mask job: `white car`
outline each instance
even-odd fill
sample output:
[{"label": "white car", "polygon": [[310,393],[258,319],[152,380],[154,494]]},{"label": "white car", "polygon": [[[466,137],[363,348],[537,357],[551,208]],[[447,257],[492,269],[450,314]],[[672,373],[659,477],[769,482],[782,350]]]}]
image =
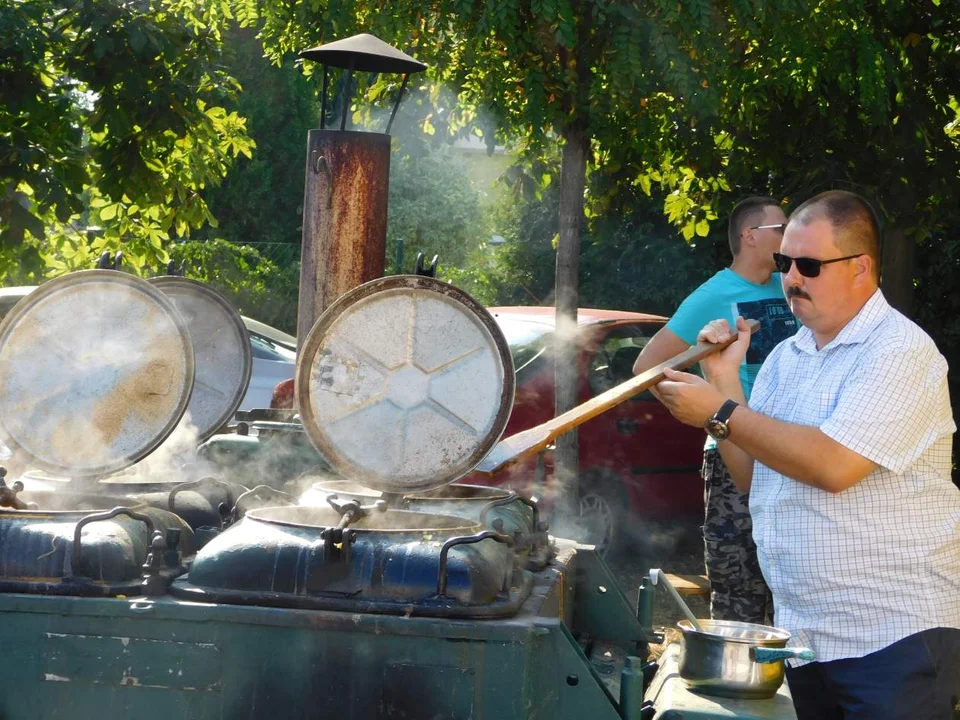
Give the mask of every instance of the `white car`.
[{"label": "white car", "polygon": [[[243,411],[262,408],[269,408],[273,390],[281,382],[294,377],[296,357],[296,338],[275,328],[248,317],[241,316],[249,334],[253,354],[251,378],[245,395],[239,409]],[[36,286],[0,287],[0,320],[4,317],[22,298],[34,290]]]},{"label": "white car", "polygon": [[296,358],[296,338],[277,329],[248,317],[241,316],[249,334],[253,355],[253,362],[251,376],[247,391],[239,408],[241,411],[270,408],[270,403],[274,389],[281,381],[294,378]]}]

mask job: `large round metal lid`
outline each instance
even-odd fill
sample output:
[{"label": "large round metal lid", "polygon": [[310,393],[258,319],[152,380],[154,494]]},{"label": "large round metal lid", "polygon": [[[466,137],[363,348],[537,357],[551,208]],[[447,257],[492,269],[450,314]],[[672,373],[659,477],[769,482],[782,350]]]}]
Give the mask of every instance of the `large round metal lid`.
[{"label": "large round metal lid", "polygon": [[53,474],[74,477],[96,476],[120,470],[142,459],[160,445],[173,430],[186,409],[194,379],[194,356],[186,326],[171,301],[146,281],[118,271],[96,270],[72,273],[46,283],[20,301],[0,324],[0,431],[6,444],[26,457],[27,462]]},{"label": "large round metal lid", "polygon": [[240,315],[225,297],[209,285],[190,279],[174,276],[163,276],[150,279],[150,283],[157,287],[173,302],[188,328],[195,356],[195,377],[193,389],[184,419],[197,429],[197,442],[204,441],[233,416],[242,402],[248,386],[252,367],[252,351],[248,333]]},{"label": "large round metal lid", "polygon": [[441,281],[421,276],[394,276],[371,281],[345,294],[325,311],[306,338],[297,362],[296,393],[303,424],[310,440],[340,474],[364,486],[398,494],[441,487],[465,475],[490,451],[505,429],[514,400],[514,371],[507,343],[491,315],[469,295]]}]

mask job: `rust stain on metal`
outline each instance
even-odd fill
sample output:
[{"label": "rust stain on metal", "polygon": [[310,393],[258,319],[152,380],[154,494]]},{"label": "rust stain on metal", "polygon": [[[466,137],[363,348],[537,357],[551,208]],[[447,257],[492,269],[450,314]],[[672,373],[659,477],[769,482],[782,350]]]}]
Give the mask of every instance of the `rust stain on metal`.
[{"label": "rust stain on metal", "polygon": [[309,136],[308,168],[306,178],[298,323],[298,337],[305,337],[321,313],[340,296],[357,286],[383,275],[385,260],[387,201],[389,183],[390,137],[373,133],[343,132],[313,129]]},{"label": "rust stain on metal", "polygon": [[173,392],[173,370],[169,361],[161,357],[156,357],[145,362],[139,372],[128,377],[118,383],[113,394],[100,401],[94,411],[92,419],[93,425],[105,442],[113,442],[119,435],[125,420],[132,415],[142,422],[154,423],[169,416],[179,396]]}]

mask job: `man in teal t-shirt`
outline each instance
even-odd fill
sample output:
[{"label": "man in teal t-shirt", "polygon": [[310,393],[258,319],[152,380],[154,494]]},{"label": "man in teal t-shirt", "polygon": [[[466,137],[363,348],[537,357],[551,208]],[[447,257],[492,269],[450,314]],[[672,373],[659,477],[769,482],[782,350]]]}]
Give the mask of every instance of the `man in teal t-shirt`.
[{"label": "man in teal t-shirt", "polygon": [[[726,318],[733,326],[738,316],[759,321],[762,325],[753,337],[740,374],[747,398],[763,360],[776,345],[796,332],[798,325],[784,298],[779,274],[774,273],[773,253],[778,252],[787,219],[778,201],[768,197],[751,197],[739,203],[731,214],[728,233],[733,259],[732,265],[713,276],[686,298],[663,329],[654,336],[639,356],[634,366],[634,373],[639,374],[695,344],[700,330],[713,319]],[[736,489],[712,438],[708,436],[704,451],[703,477],[705,484],[705,522],[703,527],[707,575],[711,583],[711,616],[715,619],[763,623],[772,610],[769,593],[759,568],[746,495]]]}]

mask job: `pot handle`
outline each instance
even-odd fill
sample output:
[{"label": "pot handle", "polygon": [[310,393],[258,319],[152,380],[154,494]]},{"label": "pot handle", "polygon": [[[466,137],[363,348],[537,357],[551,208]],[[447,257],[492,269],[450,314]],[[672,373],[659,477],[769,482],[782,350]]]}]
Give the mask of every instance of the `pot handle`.
[{"label": "pot handle", "polygon": [[147,528],[147,553],[150,553],[150,541],[155,531],[155,524],[149,516],[126,507],[116,507],[109,511],[94,513],[85,516],[76,523],[74,531],[73,548],[71,559],[71,576],[78,576],[79,572],[82,547],[81,540],[81,532],[83,527],[90,523],[111,519],[121,514],[144,523]]},{"label": "pot handle", "polygon": [[[514,543],[510,537],[494,531],[482,531],[472,536],[459,536],[451,538],[443,544],[440,551],[437,586],[437,597],[445,597],[448,582],[447,571],[449,551],[455,546],[476,543],[489,538],[512,547]],[[505,589],[508,589],[509,576],[505,584]]]},{"label": "pot handle", "polygon": [[758,647],[750,649],[750,653],[751,659],[758,663],[767,664],[789,659],[799,659],[808,661],[812,661],[816,659],[816,655],[814,651],[807,648],[775,648]]}]

